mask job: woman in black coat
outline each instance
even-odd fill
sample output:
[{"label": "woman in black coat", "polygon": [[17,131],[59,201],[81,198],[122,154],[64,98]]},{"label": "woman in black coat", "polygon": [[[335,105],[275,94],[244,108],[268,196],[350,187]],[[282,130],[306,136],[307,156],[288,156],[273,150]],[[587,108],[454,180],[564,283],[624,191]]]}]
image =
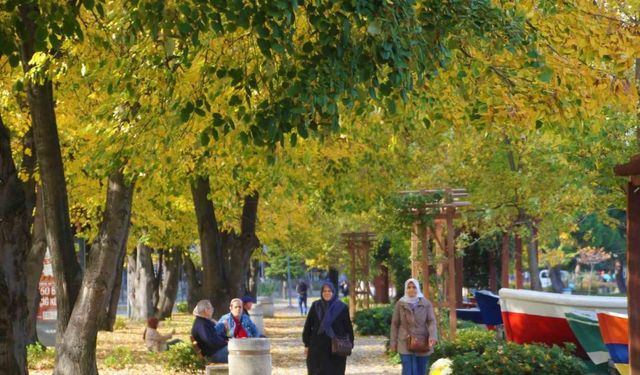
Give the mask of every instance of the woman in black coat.
[{"label": "woman in black coat", "polygon": [[354,339],[353,329],[347,306],[339,300],[335,288],[331,282],[327,282],[322,285],[321,294],[321,299],[313,303],[307,317],[303,333],[303,339],[307,361],[308,375],[344,375],[346,367],[346,357],[332,354],[332,337],[348,337],[353,347]]}]

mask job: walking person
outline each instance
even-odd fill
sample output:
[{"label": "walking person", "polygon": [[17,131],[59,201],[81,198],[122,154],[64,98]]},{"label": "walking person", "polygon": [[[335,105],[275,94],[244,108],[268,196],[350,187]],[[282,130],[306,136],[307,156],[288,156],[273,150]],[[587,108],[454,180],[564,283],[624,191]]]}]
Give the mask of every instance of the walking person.
[{"label": "walking person", "polygon": [[416,279],[410,278],[405,283],[405,290],[404,295],[396,304],[393,312],[390,336],[390,351],[400,353],[402,368],[402,375],[424,375],[429,361],[429,355],[433,353],[433,348],[437,342],[437,326],[433,306],[423,295],[420,290],[420,284]]},{"label": "walking person", "polygon": [[306,315],[308,311],[307,302],[307,298],[308,286],[304,280],[300,279],[296,287],[296,291],[298,294],[298,302],[301,316],[302,316]]},{"label": "walking person", "polygon": [[313,303],[307,316],[302,337],[304,343],[307,360],[308,375],[344,375],[346,368],[346,356],[350,354],[354,344],[354,337],[352,324],[347,306],[338,299],[338,294],[332,282],[324,282],[321,288],[321,299]]},{"label": "walking person", "polygon": [[197,303],[193,313],[196,317],[192,328],[191,335],[198,345],[203,355],[208,362],[223,363],[228,363],[228,340],[217,332],[215,322],[212,318],[214,310],[209,300],[202,300]]}]

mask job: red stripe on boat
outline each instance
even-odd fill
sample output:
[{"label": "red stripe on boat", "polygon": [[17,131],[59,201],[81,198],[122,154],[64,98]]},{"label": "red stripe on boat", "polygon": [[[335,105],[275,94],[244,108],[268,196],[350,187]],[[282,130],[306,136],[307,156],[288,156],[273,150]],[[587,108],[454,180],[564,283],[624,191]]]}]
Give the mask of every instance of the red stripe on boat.
[{"label": "red stripe on boat", "polygon": [[502,310],[502,315],[504,323],[504,327],[507,340],[520,344],[524,344],[541,343],[550,346],[554,344],[561,346],[567,342],[575,344],[577,349],[576,354],[587,359],[586,353],[577,340],[566,319],[521,313],[510,312]]}]

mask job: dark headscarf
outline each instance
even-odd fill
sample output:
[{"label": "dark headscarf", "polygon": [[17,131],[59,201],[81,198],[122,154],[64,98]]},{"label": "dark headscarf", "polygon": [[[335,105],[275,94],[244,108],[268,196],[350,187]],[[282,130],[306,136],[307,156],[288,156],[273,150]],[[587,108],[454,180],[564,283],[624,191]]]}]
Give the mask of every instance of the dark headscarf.
[{"label": "dark headscarf", "polygon": [[[346,306],[343,302],[338,299],[338,295],[335,286],[330,282],[324,282],[320,290],[321,292],[321,299],[316,308],[318,316],[321,322],[318,334],[324,333],[331,338],[335,337],[335,333],[332,328],[331,325]],[[322,297],[322,292],[325,286],[329,287],[333,293],[332,297],[329,301],[325,301]]]}]

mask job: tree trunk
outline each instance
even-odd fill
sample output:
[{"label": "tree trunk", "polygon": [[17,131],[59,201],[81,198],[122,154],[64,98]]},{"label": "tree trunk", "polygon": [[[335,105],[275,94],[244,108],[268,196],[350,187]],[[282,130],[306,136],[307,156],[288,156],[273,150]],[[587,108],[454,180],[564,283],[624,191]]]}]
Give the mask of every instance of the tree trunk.
[{"label": "tree trunk", "polygon": [[[76,258],[69,216],[68,198],[60,145],[57,128],[53,96],[53,86],[51,80],[46,80],[42,83],[28,81],[26,87],[28,101],[32,119],[35,145],[42,187],[46,238],[52,257],[53,270],[56,282],[57,318],[57,342],[61,339],[66,328],[82,282],[82,272]],[[28,72],[31,68],[29,64],[34,52],[36,26],[34,21],[41,15],[35,3],[26,2],[19,5],[20,18],[22,29],[20,33],[21,57],[24,70]]]},{"label": "tree trunk", "polygon": [[489,286],[489,290],[494,293],[497,293],[497,256],[496,258],[497,249],[494,251],[489,251]]},{"label": "tree trunk", "polygon": [[182,249],[172,249],[170,252],[166,252],[164,256],[165,265],[164,270],[164,275],[159,292],[159,300],[156,306],[157,316],[161,319],[171,317],[174,304],[176,300],[178,290],[178,286],[180,278],[180,266],[182,263]]},{"label": "tree trunk", "polygon": [[248,277],[249,278],[247,287],[246,294],[250,295],[254,298],[256,298],[258,289],[260,267],[259,262],[256,258],[250,262],[250,267]]},{"label": "tree trunk", "polygon": [[523,283],[522,260],[522,241],[520,236],[516,234],[515,239],[515,269],[516,289],[523,289]]},{"label": "tree trunk", "polygon": [[27,257],[26,269],[27,283],[27,301],[29,310],[29,314],[27,324],[27,344],[31,344],[38,341],[37,332],[37,316],[40,300],[40,295],[39,284],[43,268],[43,263],[46,251],[46,239],[42,206],[42,194],[41,189],[38,189],[37,196],[37,206],[33,223],[31,247]]},{"label": "tree trunk", "polygon": [[504,232],[502,236],[502,242],[501,255],[502,259],[501,266],[501,288],[509,288],[509,259],[510,241],[508,233]]},{"label": "tree trunk", "polygon": [[382,263],[378,265],[378,275],[374,278],[375,292],[375,302],[378,303],[385,304],[389,303],[389,297],[388,288],[389,290],[388,268]]},{"label": "tree trunk", "polygon": [[530,236],[529,241],[528,252],[529,268],[531,284],[531,289],[534,290],[541,291],[542,288],[539,276],[538,255],[537,227],[533,221],[529,221]]},{"label": "tree trunk", "polygon": [[133,184],[127,184],[121,170],[110,174],[108,185],[107,198],[103,220],[98,235],[92,245],[87,264],[87,272],[82,284],[81,292],[75,305],[61,344],[57,348],[56,366],[53,375],[93,375],[98,373],[96,365],[96,344],[98,328],[98,317],[105,305],[104,301],[110,297],[109,287],[113,285],[120,254],[123,247],[127,240],[128,230],[130,223],[133,194]]},{"label": "tree trunk", "polygon": [[135,256],[129,256],[129,267],[128,290],[130,307],[129,314],[130,319],[140,321],[145,321],[149,318],[155,315],[153,300],[154,284],[155,278],[151,254],[154,250],[141,243],[137,246]]},{"label": "tree trunk", "polygon": [[0,117],[0,260],[0,326],[0,368],[3,373],[20,375],[27,374],[26,352],[27,318],[28,312],[26,290],[25,264],[29,243],[29,217],[27,211],[23,186],[18,177],[12,155],[10,140],[10,133]]},{"label": "tree trunk", "polygon": [[549,273],[552,288],[555,293],[562,293],[562,292],[565,287],[565,286],[561,278],[561,270],[559,265],[557,265],[550,268]]},{"label": "tree trunk", "polygon": [[[336,290],[339,294],[340,287],[339,289],[339,272],[336,268],[330,267],[328,273],[328,279],[333,283]],[[349,280],[351,284],[349,286],[349,296],[353,296],[354,300],[356,298],[355,293],[356,288],[355,281]]]},{"label": "tree trunk", "polygon": [[[116,272],[113,285],[110,286],[109,298],[105,302],[105,309],[99,318],[99,330],[113,332],[117,315],[117,311],[122,287],[122,279],[124,268],[124,261],[126,257],[126,251],[127,241],[125,241],[119,254]],[[126,239],[128,240],[129,233],[126,233]]]},{"label": "tree trunk", "polygon": [[164,269],[164,259],[165,249],[157,249],[158,257],[157,270],[155,274],[153,285],[152,300],[152,304],[154,307],[154,315],[157,315],[158,311],[157,308],[159,304],[161,290],[161,286],[163,277]]},{"label": "tree trunk", "polygon": [[198,176],[191,186],[200,240],[200,246],[203,269],[202,296],[212,302],[217,315],[226,311],[231,298],[238,297],[245,294],[246,277],[252,252],[261,245],[255,233],[259,198],[257,191],[244,197],[243,209],[239,235],[232,231],[220,231],[213,204],[210,198],[210,183],[208,178]]},{"label": "tree trunk", "polygon": [[202,299],[202,294],[201,273],[195,266],[188,253],[184,256],[183,263],[183,267],[186,277],[188,286],[187,295],[187,300],[189,311],[194,309],[198,301]]}]

